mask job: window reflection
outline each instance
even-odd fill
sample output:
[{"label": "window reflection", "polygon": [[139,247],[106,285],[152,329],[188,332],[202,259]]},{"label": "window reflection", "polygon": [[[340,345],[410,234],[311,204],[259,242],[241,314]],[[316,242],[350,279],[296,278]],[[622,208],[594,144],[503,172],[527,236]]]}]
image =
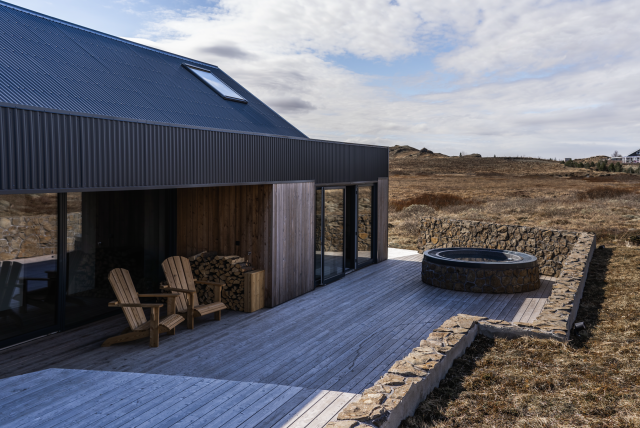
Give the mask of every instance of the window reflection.
[{"label": "window reflection", "polygon": [[358,236],[357,240],[358,244],[358,264],[360,265],[372,262],[372,235],[373,227],[372,223],[373,219],[372,214],[372,186],[360,186],[358,189],[358,219],[357,232]]},{"label": "window reflection", "polygon": [[0,340],[6,339],[54,325],[58,288],[57,255],[58,232],[57,209],[57,194],[53,193],[0,195]]},{"label": "window reflection", "polygon": [[325,280],[331,277],[344,273],[344,189],[325,189],[324,202],[324,276]]}]

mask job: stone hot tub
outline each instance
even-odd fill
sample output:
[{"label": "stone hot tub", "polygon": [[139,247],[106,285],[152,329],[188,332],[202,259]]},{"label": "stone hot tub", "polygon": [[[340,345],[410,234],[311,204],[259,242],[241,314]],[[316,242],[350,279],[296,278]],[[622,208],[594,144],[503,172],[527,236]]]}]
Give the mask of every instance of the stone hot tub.
[{"label": "stone hot tub", "polygon": [[426,284],[450,290],[486,293],[515,293],[535,290],[540,287],[539,269],[536,256],[515,251],[475,248],[440,248],[425,251],[422,265],[422,281]]}]

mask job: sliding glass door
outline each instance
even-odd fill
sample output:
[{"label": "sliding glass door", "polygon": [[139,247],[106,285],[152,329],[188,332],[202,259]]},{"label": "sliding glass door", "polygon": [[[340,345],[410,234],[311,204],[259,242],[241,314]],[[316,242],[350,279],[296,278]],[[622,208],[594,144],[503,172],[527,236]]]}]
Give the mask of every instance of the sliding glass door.
[{"label": "sliding glass door", "polygon": [[344,275],[345,269],[345,188],[317,188],[316,194],[315,237],[315,285],[323,285]]},{"label": "sliding glass door", "polygon": [[357,267],[361,267],[373,262],[373,255],[372,251],[373,245],[373,211],[372,207],[373,197],[373,186],[358,186],[357,191]]},{"label": "sliding glass door", "polygon": [[323,277],[325,281],[344,275],[345,265],[345,188],[337,188],[335,189],[325,189],[324,194],[324,204],[323,263]]},{"label": "sliding glass door", "polygon": [[315,240],[315,281],[316,285],[326,284],[343,276],[354,270],[374,262],[373,254],[374,238],[374,189],[373,185],[339,187],[320,187],[316,189]]}]

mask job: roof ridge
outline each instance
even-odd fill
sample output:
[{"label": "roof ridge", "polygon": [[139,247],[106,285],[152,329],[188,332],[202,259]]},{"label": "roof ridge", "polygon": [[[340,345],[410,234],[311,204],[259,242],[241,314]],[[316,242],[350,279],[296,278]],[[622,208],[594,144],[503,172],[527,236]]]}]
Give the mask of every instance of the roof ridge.
[{"label": "roof ridge", "polygon": [[187,57],[179,55],[138,43],[85,27],[53,17],[28,9],[0,0],[0,6],[9,8],[60,24],[84,31],[130,45],[166,55],[183,60],[190,61],[200,64],[219,69],[220,68],[215,65],[207,63]]}]

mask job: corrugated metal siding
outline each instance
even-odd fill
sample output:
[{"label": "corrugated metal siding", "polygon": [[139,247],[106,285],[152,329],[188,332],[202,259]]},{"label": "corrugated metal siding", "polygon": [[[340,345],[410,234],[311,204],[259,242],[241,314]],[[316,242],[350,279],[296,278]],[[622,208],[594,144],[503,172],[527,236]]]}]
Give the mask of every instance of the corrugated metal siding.
[{"label": "corrugated metal siding", "polygon": [[[305,139],[305,135],[272,110],[221,70],[214,66],[141,46],[0,2],[0,102],[87,114],[156,122],[298,137]],[[182,63],[191,63],[208,69],[247,100],[247,104],[225,100],[182,67]]]},{"label": "corrugated metal siding", "polygon": [[371,181],[388,176],[388,149],[384,147],[363,146],[293,138],[243,134],[86,117],[5,107],[0,107],[0,192],[23,191],[60,191],[74,189],[164,188],[229,184],[314,180],[318,183],[335,183]]}]

